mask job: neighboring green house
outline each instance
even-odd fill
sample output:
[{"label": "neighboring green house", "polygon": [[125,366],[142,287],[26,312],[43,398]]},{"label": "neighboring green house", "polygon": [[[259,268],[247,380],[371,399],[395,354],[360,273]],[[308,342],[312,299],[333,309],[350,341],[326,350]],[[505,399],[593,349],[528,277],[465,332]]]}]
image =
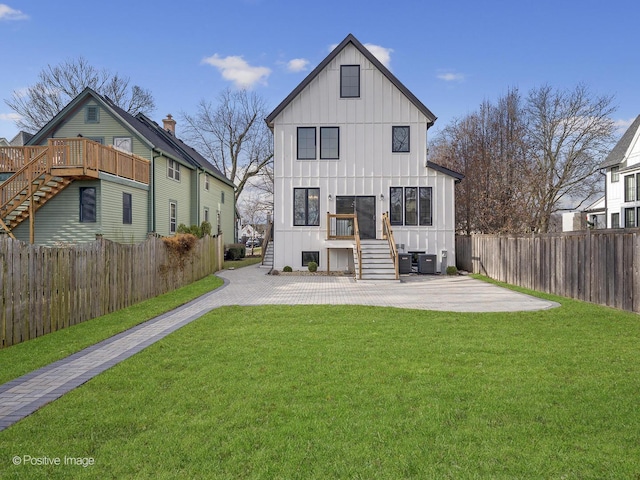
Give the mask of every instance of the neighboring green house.
[{"label": "neighboring green house", "polygon": [[[49,175],[40,182],[42,192],[35,194],[37,208],[33,222],[34,242],[39,244],[74,243],[92,241],[97,234],[114,241],[131,243],[142,241],[151,232],[166,236],[174,234],[180,224],[190,225],[211,222],[213,234],[222,233],[226,244],[236,241],[234,184],[195,150],[175,137],[175,122],[169,114],[161,127],[141,113],[134,117],[88,87],[71,102],[30,140],[19,156],[9,147],[0,147],[0,172],[15,171],[40,155],[40,164],[45,165]],[[28,241],[32,230],[23,206],[28,204],[23,195],[9,207],[5,205],[12,192],[0,192],[0,219],[17,239]],[[23,205],[22,214],[18,214],[18,202]],[[7,181],[0,188],[10,189]]]}]

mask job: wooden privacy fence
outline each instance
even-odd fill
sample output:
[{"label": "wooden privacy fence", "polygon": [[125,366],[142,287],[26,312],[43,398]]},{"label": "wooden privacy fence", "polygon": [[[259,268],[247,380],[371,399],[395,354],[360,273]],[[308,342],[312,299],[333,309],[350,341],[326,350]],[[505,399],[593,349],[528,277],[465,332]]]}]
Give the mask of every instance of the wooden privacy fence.
[{"label": "wooden privacy fence", "polygon": [[151,237],[141,244],[120,244],[99,238],[93,243],[61,248],[53,248],[26,244],[0,235],[0,348],[16,344],[126,307],[188,284],[221,269],[223,238],[206,236],[198,241],[188,253],[180,254],[168,248],[161,238]]},{"label": "wooden privacy fence", "polygon": [[582,232],[520,236],[473,235],[456,237],[457,268],[485,275],[493,279],[535,290],[636,312],[640,312],[640,295],[637,291],[640,286],[640,230],[593,230]]}]

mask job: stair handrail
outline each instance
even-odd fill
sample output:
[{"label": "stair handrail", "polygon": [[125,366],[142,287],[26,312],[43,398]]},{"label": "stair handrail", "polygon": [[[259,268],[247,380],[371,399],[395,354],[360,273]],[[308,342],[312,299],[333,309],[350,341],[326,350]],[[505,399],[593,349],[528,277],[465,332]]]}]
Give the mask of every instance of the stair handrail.
[{"label": "stair handrail", "polygon": [[397,281],[399,278],[399,262],[398,253],[391,226],[388,212],[384,212],[382,216],[383,238],[387,239],[389,244],[390,252],[391,257],[393,261],[395,270],[395,277]]},{"label": "stair handrail", "polygon": [[267,249],[270,242],[272,238],[273,222],[271,222],[267,224],[267,228],[265,234],[262,244],[262,253],[261,251],[262,260],[261,264],[264,265],[265,258]]},{"label": "stair handrail", "polygon": [[[47,155],[48,150],[44,150],[18,170],[4,182],[0,186],[0,217],[4,216],[2,213],[10,202],[20,195],[20,193],[28,187],[29,183],[33,181],[50,168],[50,156]],[[35,168],[38,163],[43,168]],[[40,162],[44,158],[44,163]]]},{"label": "stair handrail", "polygon": [[354,236],[356,247],[356,253],[358,260],[358,279],[362,280],[362,252],[360,234],[358,220],[356,214],[353,218],[354,224]]}]

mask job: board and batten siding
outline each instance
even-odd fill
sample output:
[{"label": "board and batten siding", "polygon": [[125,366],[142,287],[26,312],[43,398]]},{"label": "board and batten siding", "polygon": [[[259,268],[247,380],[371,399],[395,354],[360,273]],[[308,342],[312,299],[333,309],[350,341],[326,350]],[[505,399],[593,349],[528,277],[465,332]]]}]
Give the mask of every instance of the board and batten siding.
[{"label": "board and batten siding", "polygon": [[[432,187],[433,226],[392,226],[396,243],[404,246],[403,251],[419,250],[438,255],[438,265],[441,265],[443,249],[447,251],[449,264],[455,263],[454,214],[454,178],[427,167],[427,128],[429,119],[382,73],[354,45],[347,45],[282,111],[274,121],[274,174],[275,178],[274,243],[274,268],[281,269],[285,264],[297,269],[302,268],[301,251],[320,251],[320,269],[326,269],[327,246],[339,246],[326,241],[326,212],[335,213],[335,196],[350,195],[376,196],[377,238],[382,236],[381,215],[390,210],[389,187]],[[320,227],[293,227],[293,202],[294,188],[315,187],[320,189]],[[340,98],[340,65],[360,65],[360,98]],[[339,160],[323,160],[319,159],[320,127],[339,127]],[[316,160],[297,160],[297,127],[316,127]],[[392,126],[410,126],[410,153],[392,153]],[[331,261],[332,269],[346,269],[350,265],[349,252],[332,253]]]},{"label": "board and batten siding", "polygon": [[[101,182],[97,180],[82,181],[76,180],[39,209],[36,213],[34,221],[34,229],[35,243],[47,246],[54,246],[58,244],[70,244],[90,242],[96,240],[96,234],[102,234]],[[80,191],[81,187],[96,187],[96,222],[80,222]],[[14,236],[21,241],[28,243],[30,234],[29,220],[27,219],[17,226],[13,231]]]}]

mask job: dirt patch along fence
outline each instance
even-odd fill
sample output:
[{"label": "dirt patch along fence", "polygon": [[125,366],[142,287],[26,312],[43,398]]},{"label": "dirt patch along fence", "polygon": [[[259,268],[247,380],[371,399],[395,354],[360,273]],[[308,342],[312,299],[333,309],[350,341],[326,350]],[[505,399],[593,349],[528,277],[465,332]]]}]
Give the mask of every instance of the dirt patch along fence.
[{"label": "dirt patch along fence", "polygon": [[456,256],[459,269],[485,275],[493,279],[535,290],[640,313],[640,230],[595,230],[568,233],[520,236],[473,235],[456,237]]},{"label": "dirt patch along fence", "polygon": [[0,348],[17,344],[123,308],[189,284],[221,269],[222,264],[223,238],[206,236],[196,242],[188,252],[180,254],[169,248],[161,238],[151,237],[139,244],[120,244],[99,238],[95,242],[61,248],[53,248],[26,244],[0,235]]}]

